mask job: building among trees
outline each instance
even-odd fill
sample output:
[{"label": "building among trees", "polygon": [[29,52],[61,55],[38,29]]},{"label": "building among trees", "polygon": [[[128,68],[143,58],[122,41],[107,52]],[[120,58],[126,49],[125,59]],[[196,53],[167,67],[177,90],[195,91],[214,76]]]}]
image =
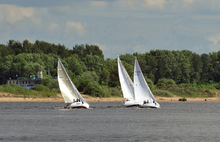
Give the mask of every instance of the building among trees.
[{"label": "building among trees", "polygon": [[28,77],[19,77],[16,79],[11,79],[7,80],[7,84],[10,86],[12,83],[17,84],[22,87],[27,89],[31,89],[34,88],[34,85],[39,84],[40,84],[43,77],[42,71],[39,71],[36,79],[35,75]]}]

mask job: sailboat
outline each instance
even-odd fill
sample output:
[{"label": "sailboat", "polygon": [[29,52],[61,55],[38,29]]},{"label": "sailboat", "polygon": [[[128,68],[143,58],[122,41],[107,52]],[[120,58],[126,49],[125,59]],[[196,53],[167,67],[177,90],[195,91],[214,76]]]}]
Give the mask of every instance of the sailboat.
[{"label": "sailboat", "polygon": [[119,57],[119,56],[117,57],[118,61],[118,70],[119,78],[120,82],[123,95],[123,96],[126,100],[123,104],[123,106],[129,107],[132,106],[137,106],[141,103],[139,101],[139,103],[135,100],[134,89],[134,85],[131,79],[122,63]]},{"label": "sailboat", "polygon": [[89,104],[86,102],[77,89],[71,80],[59,58],[58,60],[58,65],[57,70],[59,86],[62,96],[66,104],[65,108],[89,108]]},{"label": "sailboat", "polygon": [[136,101],[142,101],[142,104],[139,104],[139,107],[150,108],[160,108],[160,105],[156,100],[147,83],[144,77],[138,62],[136,58],[135,58],[134,75],[134,92]]}]

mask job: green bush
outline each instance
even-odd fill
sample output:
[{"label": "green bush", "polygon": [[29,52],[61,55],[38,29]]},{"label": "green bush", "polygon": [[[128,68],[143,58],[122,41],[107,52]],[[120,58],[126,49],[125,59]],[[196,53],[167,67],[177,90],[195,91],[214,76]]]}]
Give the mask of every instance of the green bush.
[{"label": "green bush", "polygon": [[174,80],[170,79],[162,78],[163,79],[159,79],[156,85],[157,87],[157,88],[165,90],[166,89],[168,89],[172,87],[176,87],[176,84]]},{"label": "green bush", "polygon": [[122,96],[122,92],[119,88],[115,87],[111,87],[110,89],[109,87],[111,94],[111,96]]},{"label": "green bush", "polygon": [[97,72],[91,71],[87,71],[83,73],[82,74],[80,77],[81,78],[92,81],[98,82],[99,80],[99,76],[95,73]]},{"label": "green bush", "polygon": [[44,92],[42,91],[46,92],[50,92],[50,89],[42,84],[37,84],[35,85],[34,86],[34,90],[39,91],[41,91]]},{"label": "green bush", "polygon": [[36,85],[34,86],[34,90],[41,91],[42,91],[42,89],[46,91],[44,87],[44,89],[42,88],[43,86],[49,88],[49,89],[51,92],[53,88],[54,89],[59,88],[58,80],[56,79],[51,78],[53,77],[47,77],[41,80],[41,84],[39,85],[41,85],[41,89],[40,90],[38,85]]},{"label": "green bush", "polygon": [[54,79],[53,79],[51,80],[50,80],[46,86],[50,89],[51,92],[54,88],[55,89],[59,88],[58,80]]},{"label": "green bush", "polygon": [[83,92],[85,87],[91,82],[90,80],[86,79],[81,78],[83,79],[79,80],[79,87],[77,89],[81,92]]},{"label": "green bush", "polygon": [[111,97],[112,93],[111,88],[110,88],[107,86],[101,86],[104,92],[104,96],[107,97]]},{"label": "green bush", "polygon": [[157,83],[157,84],[161,84],[172,85],[176,85],[175,81],[171,79],[163,78],[161,79],[159,79]]},{"label": "green bush", "polygon": [[155,91],[155,87],[153,81],[150,79],[145,77],[147,83],[152,93]]},{"label": "green bush", "polygon": [[86,94],[90,95],[94,97],[106,97],[105,91],[104,90],[97,82],[93,82],[89,81],[89,83],[84,87],[83,92]]},{"label": "green bush", "polygon": [[166,90],[155,90],[154,93],[154,95],[164,97],[173,97],[173,94],[170,92]]},{"label": "green bush", "polygon": [[18,86],[20,85],[14,84],[9,85],[11,86],[7,85],[4,85],[0,86],[0,92],[5,92],[15,94],[20,94],[24,96],[24,98],[34,97],[32,98],[41,97],[56,97],[57,95],[57,93],[55,92],[51,92],[50,89],[42,85],[38,85],[37,88],[39,91],[32,90],[31,88],[31,90]]},{"label": "green bush", "polygon": [[184,97],[182,98],[180,98],[179,101],[186,101],[188,100]]}]

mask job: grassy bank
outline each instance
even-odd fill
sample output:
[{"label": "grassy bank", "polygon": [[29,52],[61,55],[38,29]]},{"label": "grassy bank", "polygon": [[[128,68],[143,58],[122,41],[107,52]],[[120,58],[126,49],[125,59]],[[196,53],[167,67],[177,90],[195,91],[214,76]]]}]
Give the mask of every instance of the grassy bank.
[{"label": "grassy bank", "polygon": [[[178,85],[171,83],[165,83],[167,84],[162,83],[158,83],[155,87],[156,89],[152,91],[155,96],[166,97],[171,97],[176,96],[190,98],[200,98],[217,97],[219,93],[220,95],[220,90],[214,89],[206,89],[202,88],[192,87],[189,85],[183,85],[185,84]],[[60,94],[59,88],[57,89],[49,89],[48,87],[44,86],[36,86],[36,90],[30,89],[32,90],[30,90],[23,88],[16,84],[11,84],[11,86],[5,85],[0,86],[0,92],[10,93],[12,94],[21,95],[25,98],[42,98],[57,97],[57,94]],[[110,88],[110,89],[106,87],[105,89],[106,91],[104,96],[95,95],[91,95],[89,96],[96,97],[122,97],[121,92],[118,88]],[[110,95],[105,95],[108,94]]]},{"label": "grassy bank", "polygon": [[21,94],[25,97],[23,98],[39,98],[43,97],[44,98],[51,97],[55,97],[57,96],[57,92],[55,91],[38,91],[26,89],[16,84],[11,84],[11,86],[5,85],[0,86],[0,92],[3,92],[10,93],[18,95]]},{"label": "grassy bank", "polygon": [[205,89],[201,88],[191,87],[187,85],[182,84],[180,85],[161,84],[160,83],[157,87],[158,90],[155,90],[155,95],[167,97],[172,97],[174,95],[182,97],[199,98],[212,97],[216,97],[216,95],[218,95],[219,90],[215,89]]}]

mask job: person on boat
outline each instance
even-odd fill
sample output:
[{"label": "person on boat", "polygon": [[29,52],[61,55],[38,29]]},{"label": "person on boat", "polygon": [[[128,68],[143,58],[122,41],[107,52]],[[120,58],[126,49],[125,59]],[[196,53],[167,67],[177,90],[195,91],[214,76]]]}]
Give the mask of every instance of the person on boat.
[{"label": "person on boat", "polygon": [[144,104],[146,104],[146,100],[144,100]]},{"label": "person on boat", "polygon": [[147,100],[147,103],[149,103],[149,100]]}]

